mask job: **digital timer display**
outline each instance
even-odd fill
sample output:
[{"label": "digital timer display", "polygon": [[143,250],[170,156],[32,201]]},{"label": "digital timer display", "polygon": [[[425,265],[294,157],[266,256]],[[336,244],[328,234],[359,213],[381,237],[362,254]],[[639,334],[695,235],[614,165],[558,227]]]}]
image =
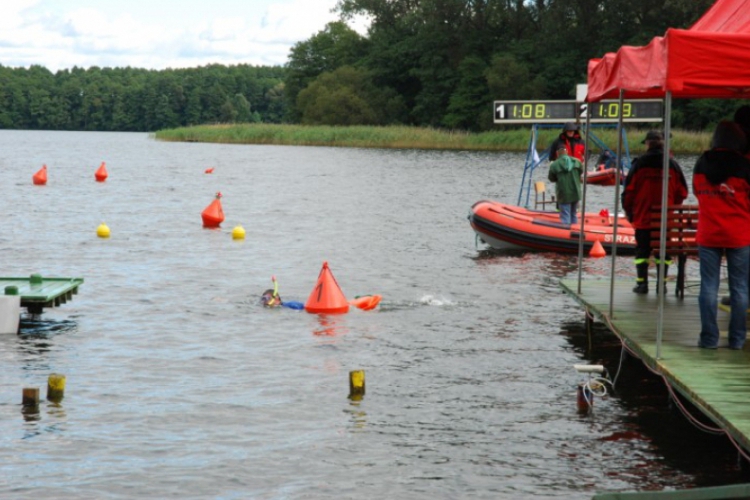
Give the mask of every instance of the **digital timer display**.
[{"label": "digital timer display", "polygon": [[663,101],[654,99],[645,99],[641,100],[627,100],[620,106],[620,101],[603,101],[595,103],[578,103],[574,101],[494,101],[494,122],[499,124],[504,123],[560,123],[568,121],[585,121],[590,112],[590,123],[616,123],[620,118],[621,113],[623,122],[659,122],[663,120]]}]

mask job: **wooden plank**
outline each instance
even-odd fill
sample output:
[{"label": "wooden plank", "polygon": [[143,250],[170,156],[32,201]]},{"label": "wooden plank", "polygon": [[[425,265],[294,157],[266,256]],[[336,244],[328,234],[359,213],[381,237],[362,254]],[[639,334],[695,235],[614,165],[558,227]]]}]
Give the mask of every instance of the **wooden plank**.
[{"label": "wooden plank", "polygon": [[656,294],[640,295],[631,293],[632,281],[616,280],[612,299],[613,315],[609,316],[610,284],[608,280],[585,280],[581,285],[581,292],[577,293],[578,285],[576,280],[561,280],[562,289],[580,303],[640,357],[646,365],[665,377],[668,383],[700,410],[712,421],[729,433],[734,440],[746,450],[750,449],[750,341],[744,350],[728,350],[727,331],[729,316],[726,312],[719,311],[720,330],[720,348],[715,350],[699,349],[697,345],[700,329],[700,317],[697,295],[688,294],[681,300],[667,293],[664,302],[661,358],[656,359],[656,338],[658,315],[658,298]]}]

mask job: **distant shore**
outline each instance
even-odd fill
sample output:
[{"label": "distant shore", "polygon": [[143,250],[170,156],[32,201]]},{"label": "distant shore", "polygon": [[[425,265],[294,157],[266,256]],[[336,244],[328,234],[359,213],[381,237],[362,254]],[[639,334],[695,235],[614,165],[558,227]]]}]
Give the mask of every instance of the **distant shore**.
[{"label": "distant shore", "polygon": [[[229,125],[207,125],[161,130],[152,134],[156,140],[179,142],[197,142],[239,144],[316,146],[398,149],[465,150],[478,151],[509,151],[522,152],[527,150],[530,139],[530,127],[509,129],[505,128],[481,133],[401,126],[315,126],[268,124],[233,124]],[[671,150],[677,154],[699,154],[709,147],[711,133],[706,132],[694,132],[672,129]],[[625,127],[631,155],[643,149],[641,142],[648,128]],[[593,133],[614,150],[617,145],[617,134],[615,128],[592,128]],[[541,152],[559,135],[560,129],[540,129],[536,148]]]}]

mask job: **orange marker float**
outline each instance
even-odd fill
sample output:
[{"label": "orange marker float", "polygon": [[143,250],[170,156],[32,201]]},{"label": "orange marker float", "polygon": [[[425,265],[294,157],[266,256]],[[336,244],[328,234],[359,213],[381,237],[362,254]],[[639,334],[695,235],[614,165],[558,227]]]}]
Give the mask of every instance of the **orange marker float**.
[{"label": "orange marker float", "polygon": [[349,304],[363,310],[371,310],[375,308],[380,302],[383,296],[380,295],[368,295],[364,296],[359,296],[349,302]]},{"label": "orange marker float", "polygon": [[204,173],[206,174],[210,174],[214,172],[214,168],[212,166],[211,168],[207,168]]},{"label": "orange marker float", "polygon": [[349,304],[329,268],[327,262],[324,262],[316,284],[304,306],[307,313],[316,313],[339,314],[348,312],[349,308]]},{"label": "orange marker float", "polygon": [[95,178],[97,182],[103,182],[107,179],[108,175],[108,173],[106,169],[105,162],[102,162],[95,174]]},{"label": "orange marker float", "polygon": [[606,252],[603,247],[600,241],[596,240],[594,244],[589,253],[589,256],[595,258],[599,258],[604,257],[606,256]]},{"label": "orange marker float", "polygon": [[32,178],[35,185],[45,185],[47,181],[47,168],[45,163],[41,169],[34,174]]},{"label": "orange marker float", "polygon": [[208,207],[206,207],[202,213],[203,226],[211,228],[218,227],[224,220],[224,214],[220,199],[222,196],[220,192],[217,192],[215,198]]}]

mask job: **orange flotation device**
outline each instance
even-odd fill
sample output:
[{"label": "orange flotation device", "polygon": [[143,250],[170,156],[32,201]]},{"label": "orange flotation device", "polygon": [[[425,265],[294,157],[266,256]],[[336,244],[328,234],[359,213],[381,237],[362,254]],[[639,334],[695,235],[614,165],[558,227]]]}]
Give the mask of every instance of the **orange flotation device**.
[{"label": "orange flotation device", "polygon": [[349,304],[363,310],[371,310],[375,308],[380,302],[383,296],[379,295],[366,295],[364,296],[358,296],[354,299],[349,301]]}]

